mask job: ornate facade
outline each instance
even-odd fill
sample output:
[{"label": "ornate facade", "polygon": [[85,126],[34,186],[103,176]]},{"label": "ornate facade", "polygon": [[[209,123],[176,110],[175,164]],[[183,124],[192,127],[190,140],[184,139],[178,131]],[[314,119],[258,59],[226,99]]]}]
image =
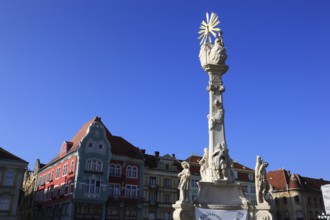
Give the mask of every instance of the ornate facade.
[{"label": "ornate facade", "polygon": [[18,219],[18,203],[20,195],[22,188],[23,176],[26,169],[27,169],[28,163],[20,158],[12,154],[4,149],[0,147],[0,220],[14,220]]},{"label": "ornate facade", "polygon": [[143,173],[143,157],[139,150],[121,137],[113,136],[105,126],[99,117],[95,117],[90,121],[86,123],[70,141],[65,141],[60,148],[60,153],[50,162],[38,170],[35,182],[34,193],[34,200],[33,219],[137,219],[141,218],[142,210],[141,200],[142,194],[142,181],[140,181]]},{"label": "ornate facade", "polygon": [[288,171],[284,169],[279,169],[281,170],[269,171],[267,174],[267,179],[271,186],[270,192],[275,204],[275,211],[274,216],[278,220],[314,220],[319,218],[317,216],[324,212],[324,206],[323,202],[321,188],[320,190],[321,185],[329,184],[330,181],[326,181],[322,179],[316,179],[307,177],[303,177],[298,174],[292,174]]},{"label": "ornate facade", "polygon": [[144,180],[144,219],[157,219],[168,220],[172,219],[173,210],[172,205],[178,198],[178,174],[181,168],[180,162],[176,160],[175,155],[170,155],[160,156],[158,151],[153,155],[146,154],[144,149],[142,151],[145,157]]}]

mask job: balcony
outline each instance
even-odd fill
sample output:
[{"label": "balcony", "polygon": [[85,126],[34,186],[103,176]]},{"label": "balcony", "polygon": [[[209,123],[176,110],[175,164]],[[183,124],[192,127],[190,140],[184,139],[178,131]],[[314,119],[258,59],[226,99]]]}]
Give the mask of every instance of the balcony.
[{"label": "balcony", "polygon": [[103,171],[89,170],[85,169],[85,173],[97,174],[102,175],[103,175]]},{"label": "balcony", "polygon": [[158,185],[156,184],[149,184],[149,188],[152,189],[158,189]]}]

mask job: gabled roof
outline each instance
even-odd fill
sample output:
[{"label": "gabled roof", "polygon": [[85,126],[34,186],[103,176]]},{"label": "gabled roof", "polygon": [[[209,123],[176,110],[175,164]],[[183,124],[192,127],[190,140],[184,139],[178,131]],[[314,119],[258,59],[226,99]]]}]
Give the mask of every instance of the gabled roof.
[{"label": "gabled roof", "polygon": [[[68,151],[65,155],[69,154],[76,151],[80,145],[81,140],[85,137],[90,126],[92,124],[95,122],[99,122],[105,128],[106,136],[106,137],[109,141],[112,147],[111,151],[113,155],[118,155],[127,156],[131,158],[138,159],[142,159],[143,161],[143,157],[139,149],[121,137],[115,136],[113,136],[107,128],[102,122],[100,117],[97,116],[92,119],[83,125],[80,129],[70,141],[65,141],[68,145]],[[49,165],[60,159],[60,154],[58,154],[55,158],[50,161],[47,165]]]},{"label": "gabled roof", "polygon": [[8,160],[22,162],[27,163],[26,161],[9,152],[4,149],[5,148],[0,147],[0,160]]}]

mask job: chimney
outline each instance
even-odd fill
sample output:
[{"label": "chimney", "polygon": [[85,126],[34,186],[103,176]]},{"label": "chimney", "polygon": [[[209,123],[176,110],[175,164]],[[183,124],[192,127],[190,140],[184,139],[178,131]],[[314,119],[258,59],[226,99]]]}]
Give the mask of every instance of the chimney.
[{"label": "chimney", "polygon": [[173,155],[172,153],[172,157],[175,158],[176,158],[174,153]]},{"label": "chimney", "polygon": [[141,149],[141,152],[144,156],[146,151],[145,149]]},{"label": "chimney", "polygon": [[155,151],[154,154],[156,157],[159,157],[159,151]]}]

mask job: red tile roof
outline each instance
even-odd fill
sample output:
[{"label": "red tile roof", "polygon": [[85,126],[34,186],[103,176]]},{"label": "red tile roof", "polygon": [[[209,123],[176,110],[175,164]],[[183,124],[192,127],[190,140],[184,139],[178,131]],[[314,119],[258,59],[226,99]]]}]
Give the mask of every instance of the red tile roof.
[{"label": "red tile roof", "polygon": [[280,190],[278,191],[285,190],[295,190],[299,189],[300,190],[304,189],[309,190],[315,190],[320,191],[321,186],[326,184],[330,184],[330,181],[325,180],[321,179],[316,179],[308,177],[303,177],[298,174],[294,174],[292,175],[289,173],[291,172],[284,169],[279,169],[281,170],[270,171],[267,173],[267,177],[268,181],[273,187],[275,191]]},{"label": "red tile roof", "polygon": [[[113,136],[107,128],[102,122],[100,117],[97,116],[92,119],[83,125],[73,138],[69,141],[65,142],[68,144],[68,149],[67,154],[64,155],[64,156],[77,150],[80,145],[81,140],[85,137],[89,128],[91,124],[97,121],[98,122],[104,127],[106,132],[106,136],[110,143],[112,147],[111,152],[112,150],[112,154],[117,155],[121,155],[130,157],[136,159],[143,159],[143,157],[139,149],[121,137],[117,136]],[[55,158],[50,161],[47,165],[51,164],[61,158],[59,153]]]},{"label": "red tile roof", "polygon": [[192,155],[185,160],[186,161],[190,163],[199,163],[197,162],[203,158],[200,156]]},{"label": "red tile roof", "polygon": [[274,190],[286,190],[288,186],[287,185],[289,177],[289,175],[287,171],[283,169],[279,169],[281,170],[269,171],[267,174],[268,183],[272,185]]}]

